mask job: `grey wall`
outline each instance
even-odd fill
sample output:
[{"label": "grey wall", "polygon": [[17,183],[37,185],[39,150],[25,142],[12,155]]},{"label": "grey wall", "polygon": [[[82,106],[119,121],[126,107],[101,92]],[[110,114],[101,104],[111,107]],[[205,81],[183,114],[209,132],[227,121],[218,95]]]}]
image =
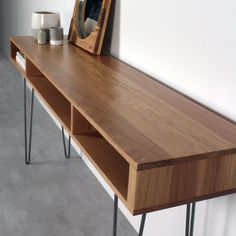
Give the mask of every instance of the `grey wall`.
[{"label": "grey wall", "polygon": [[49,0],[51,1],[43,0],[39,1],[33,0],[1,0],[1,6],[0,10],[2,19],[0,23],[1,29],[1,42],[0,47],[4,53],[8,53],[8,39],[9,35],[27,35],[31,33],[30,26],[31,28],[31,14],[32,12],[46,9],[54,11],[60,12],[62,24],[65,28],[65,32],[68,32],[69,25],[72,14],[73,8],[74,0]]},{"label": "grey wall", "polygon": [[[201,0],[197,1],[175,0],[150,0],[142,2],[138,0],[116,0],[113,30],[108,33],[111,38],[106,43],[111,45],[111,52],[116,56],[195,99],[207,106],[236,121],[236,78],[236,33],[235,28],[236,16],[235,12],[236,2],[232,0]],[[67,33],[73,8],[74,0],[43,0],[39,1],[33,0],[1,0],[0,11],[0,47],[6,55],[8,51],[8,35],[30,34],[31,12],[38,10],[52,10],[61,12],[62,23]],[[212,200],[202,202],[197,205],[196,226],[195,236],[234,236],[236,232],[236,194]],[[185,206],[153,213],[148,216],[145,234],[149,236],[155,235],[176,236],[184,235]],[[131,216],[121,207],[132,224],[137,228],[140,218]]]}]

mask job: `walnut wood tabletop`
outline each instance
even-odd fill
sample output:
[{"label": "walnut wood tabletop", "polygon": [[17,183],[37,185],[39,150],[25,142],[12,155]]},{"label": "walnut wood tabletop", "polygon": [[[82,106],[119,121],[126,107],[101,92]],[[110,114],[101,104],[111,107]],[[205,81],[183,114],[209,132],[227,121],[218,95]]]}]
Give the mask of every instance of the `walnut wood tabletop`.
[{"label": "walnut wood tabletop", "polygon": [[[236,192],[236,125],[211,111],[111,56],[93,56],[77,47],[65,41],[64,46],[37,45],[32,37],[12,37],[10,41],[11,47],[11,59],[21,73],[34,88],[65,127],[71,136],[88,156],[93,164],[102,175],[110,186],[123,202],[133,215],[183,204],[193,201],[219,196]],[[21,51],[26,57],[26,71],[20,70],[15,59],[17,51]]]}]

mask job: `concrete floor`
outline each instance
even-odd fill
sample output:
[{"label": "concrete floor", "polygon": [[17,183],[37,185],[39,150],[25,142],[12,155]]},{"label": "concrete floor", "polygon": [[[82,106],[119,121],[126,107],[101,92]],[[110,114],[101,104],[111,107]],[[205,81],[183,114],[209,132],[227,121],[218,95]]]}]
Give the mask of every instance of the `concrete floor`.
[{"label": "concrete floor", "polygon": [[[46,112],[35,99],[35,107],[32,152],[32,165],[28,166],[24,164],[23,108],[23,81],[16,72],[12,65],[0,54],[0,236],[112,236],[113,201],[99,183],[77,154],[73,151],[73,157],[69,160],[65,160],[63,150],[61,135],[59,130]],[[118,224],[118,236],[130,236],[137,235],[132,227],[123,215],[119,211]]]}]

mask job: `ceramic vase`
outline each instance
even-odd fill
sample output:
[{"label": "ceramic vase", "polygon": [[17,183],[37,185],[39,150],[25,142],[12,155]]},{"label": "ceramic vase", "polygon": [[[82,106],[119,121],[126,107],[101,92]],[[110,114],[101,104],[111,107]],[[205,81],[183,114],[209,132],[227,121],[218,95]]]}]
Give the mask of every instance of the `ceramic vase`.
[{"label": "ceramic vase", "polygon": [[39,29],[46,29],[47,31],[47,38],[49,41],[49,29],[52,27],[60,27],[60,14],[58,13],[43,11],[39,12],[36,12],[32,13],[32,21],[31,26],[32,30],[32,34],[35,39],[37,39]]}]

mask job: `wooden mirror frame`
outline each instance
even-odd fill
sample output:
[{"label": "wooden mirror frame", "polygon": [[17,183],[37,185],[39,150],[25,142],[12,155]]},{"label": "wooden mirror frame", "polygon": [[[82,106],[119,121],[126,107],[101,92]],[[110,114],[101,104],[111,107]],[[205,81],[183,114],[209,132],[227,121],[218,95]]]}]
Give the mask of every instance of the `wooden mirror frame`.
[{"label": "wooden mirror frame", "polygon": [[78,8],[80,0],[76,0],[74,10],[73,16],[71,22],[68,38],[71,42],[95,55],[100,55],[102,47],[108,19],[111,3],[112,0],[103,0],[102,2],[102,6],[98,20],[98,22],[95,28],[89,36],[85,38],[81,38],[79,35],[77,25]]}]

